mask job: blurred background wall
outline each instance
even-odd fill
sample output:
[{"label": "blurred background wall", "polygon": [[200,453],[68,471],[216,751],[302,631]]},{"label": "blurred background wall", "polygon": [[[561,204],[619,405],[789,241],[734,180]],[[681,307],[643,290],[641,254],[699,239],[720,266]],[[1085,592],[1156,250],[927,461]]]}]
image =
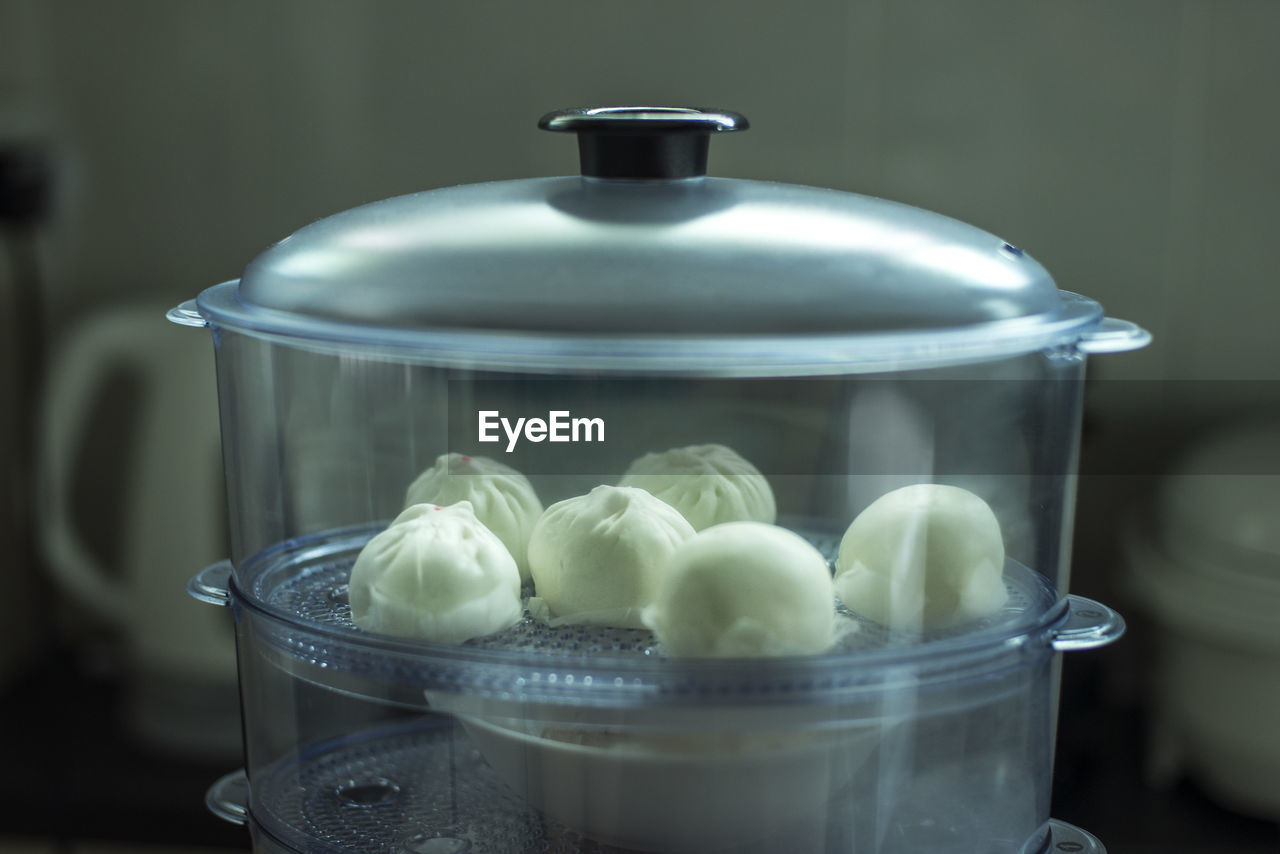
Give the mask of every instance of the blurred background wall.
[{"label": "blurred background wall", "polygon": [[[0,141],[33,140],[48,154],[56,183],[54,210],[35,235],[44,317],[15,317],[14,292],[33,285],[0,268],[4,341],[23,324],[42,328],[54,361],[77,325],[105,310],[136,301],[162,310],[238,273],[254,253],[312,219],[385,196],[465,182],[576,172],[575,147],[533,127],[542,112],[563,106],[632,102],[721,106],[749,115],[753,130],[713,146],[711,174],[823,185],[893,198],[970,221],[1026,249],[1054,273],[1061,287],[1095,296],[1114,314],[1150,328],[1156,342],[1143,352],[1095,362],[1086,438],[1075,577],[1080,591],[1114,599],[1115,519],[1193,439],[1223,422],[1277,411],[1280,228],[1280,6],[1272,0],[969,0],[753,0],[477,2],[290,0],[0,0]],[[128,415],[105,424],[76,497],[90,546],[109,565],[120,560],[112,507],[114,432],[127,433]],[[3,448],[17,448],[34,353],[6,352],[0,384]],[[6,673],[14,674],[57,640],[48,620],[17,619],[3,626]],[[6,570],[6,580],[29,602],[50,601],[37,566],[18,562]],[[1128,654],[1098,688],[1123,693],[1143,666]],[[24,486],[7,496],[6,542],[22,538]],[[89,617],[63,603],[62,627],[75,634]]]}]

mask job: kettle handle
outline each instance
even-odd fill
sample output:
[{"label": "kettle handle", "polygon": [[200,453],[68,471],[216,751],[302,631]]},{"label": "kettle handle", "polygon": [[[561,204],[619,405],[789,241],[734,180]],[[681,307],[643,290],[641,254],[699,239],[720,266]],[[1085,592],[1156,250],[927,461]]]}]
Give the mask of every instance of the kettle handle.
[{"label": "kettle handle", "polygon": [[37,453],[37,538],[43,555],[56,581],[89,609],[118,625],[129,619],[129,595],[87,547],[73,520],[72,499],[77,451],[92,423],[89,410],[96,393],[113,371],[123,366],[144,372],[157,370],[158,366],[146,356],[147,347],[138,344],[163,332],[166,328],[160,317],[137,309],[121,309],[93,317],[78,327],[53,359],[41,401]]}]

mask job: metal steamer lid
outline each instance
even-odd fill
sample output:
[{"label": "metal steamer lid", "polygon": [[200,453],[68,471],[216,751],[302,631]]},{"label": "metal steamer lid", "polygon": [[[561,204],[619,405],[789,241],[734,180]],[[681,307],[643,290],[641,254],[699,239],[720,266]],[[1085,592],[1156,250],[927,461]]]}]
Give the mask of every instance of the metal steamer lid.
[{"label": "metal steamer lid", "polygon": [[301,345],[397,350],[397,358],[516,370],[686,370],[694,367],[778,374],[893,369],[994,358],[1102,336],[1113,350],[1139,346],[1132,330],[1105,326],[1098,303],[1059,290],[1045,269],[1020,250],[978,228],[906,205],[835,190],[705,176],[709,137],[748,127],[742,115],[720,111],[638,107],[567,110],[542,117],[541,128],[578,134],[582,176],[507,181],[432,190],[369,204],[317,221],[274,245],[252,261],[240,279],[204,291],[189,317],[258,336],[294,339]]}]

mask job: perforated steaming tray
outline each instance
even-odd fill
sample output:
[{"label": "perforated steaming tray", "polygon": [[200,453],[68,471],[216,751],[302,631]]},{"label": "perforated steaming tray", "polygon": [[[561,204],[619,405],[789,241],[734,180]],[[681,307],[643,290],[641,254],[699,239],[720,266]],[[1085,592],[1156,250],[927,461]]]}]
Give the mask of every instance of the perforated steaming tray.
[{"label": "perforated steaming tray", "polygon": [[[549,702],[632,705],[639,699],[706,703],[709,699],[756,704],[773,696],[789,701],[838,700],[842,692],[866,690],[881,695],[896,679],[915,690],[926,689],[932,674],[952,685],[967,676],[1023,663],[1022,649],[1064,618],[1066,605],[1043,577],[1009,559],[1003,576],[1009,595],[1006,604],[992,616],[960,627],[909,637],[853,615],[836,600],[841,629],[834,649],[823,655],[771,659],[699,661],[668,659],[649,631],[586,626],[550,626],[528,615],[507,630],[460,645],[436,644],[364,633],[353,625],[346,593],[350,570],[363,545],[383,526],[362,525],[283,543],[246,562],[228,583],[234,603],[255,613],[253,647],[293,675],[335,690],[421,708],[425,691]],[[839,538],[792,525],[832,561]]]}]

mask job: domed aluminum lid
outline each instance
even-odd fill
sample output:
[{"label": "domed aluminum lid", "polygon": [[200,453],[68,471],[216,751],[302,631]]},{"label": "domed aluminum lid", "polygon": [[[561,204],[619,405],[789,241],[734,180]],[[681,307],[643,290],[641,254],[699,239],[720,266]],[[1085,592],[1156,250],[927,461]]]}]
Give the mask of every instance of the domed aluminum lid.
[{"label": "domed aluminum lid", "polygon": [[709,135],[746,128],[746,120],[733,113],[664,108],[602,108],[549,114],[540,123],[544,129],[579,133],[583,176],[509,181],[425,191],[359,207],[308,225],[255,258],[238,281],[202,293],[196,311],[215,325],[324,345],[394,349],[401,358],[514,370],[629,370],[800,373],[890,369],[986,359],[1094,338],[1111,342],[1095,350],[1141,346],[1132,329],[1104,328],[1100,305],[1058,289],[1042,265],[998,237],[941,215],[867,196],[800,186],[704,176]]}]

